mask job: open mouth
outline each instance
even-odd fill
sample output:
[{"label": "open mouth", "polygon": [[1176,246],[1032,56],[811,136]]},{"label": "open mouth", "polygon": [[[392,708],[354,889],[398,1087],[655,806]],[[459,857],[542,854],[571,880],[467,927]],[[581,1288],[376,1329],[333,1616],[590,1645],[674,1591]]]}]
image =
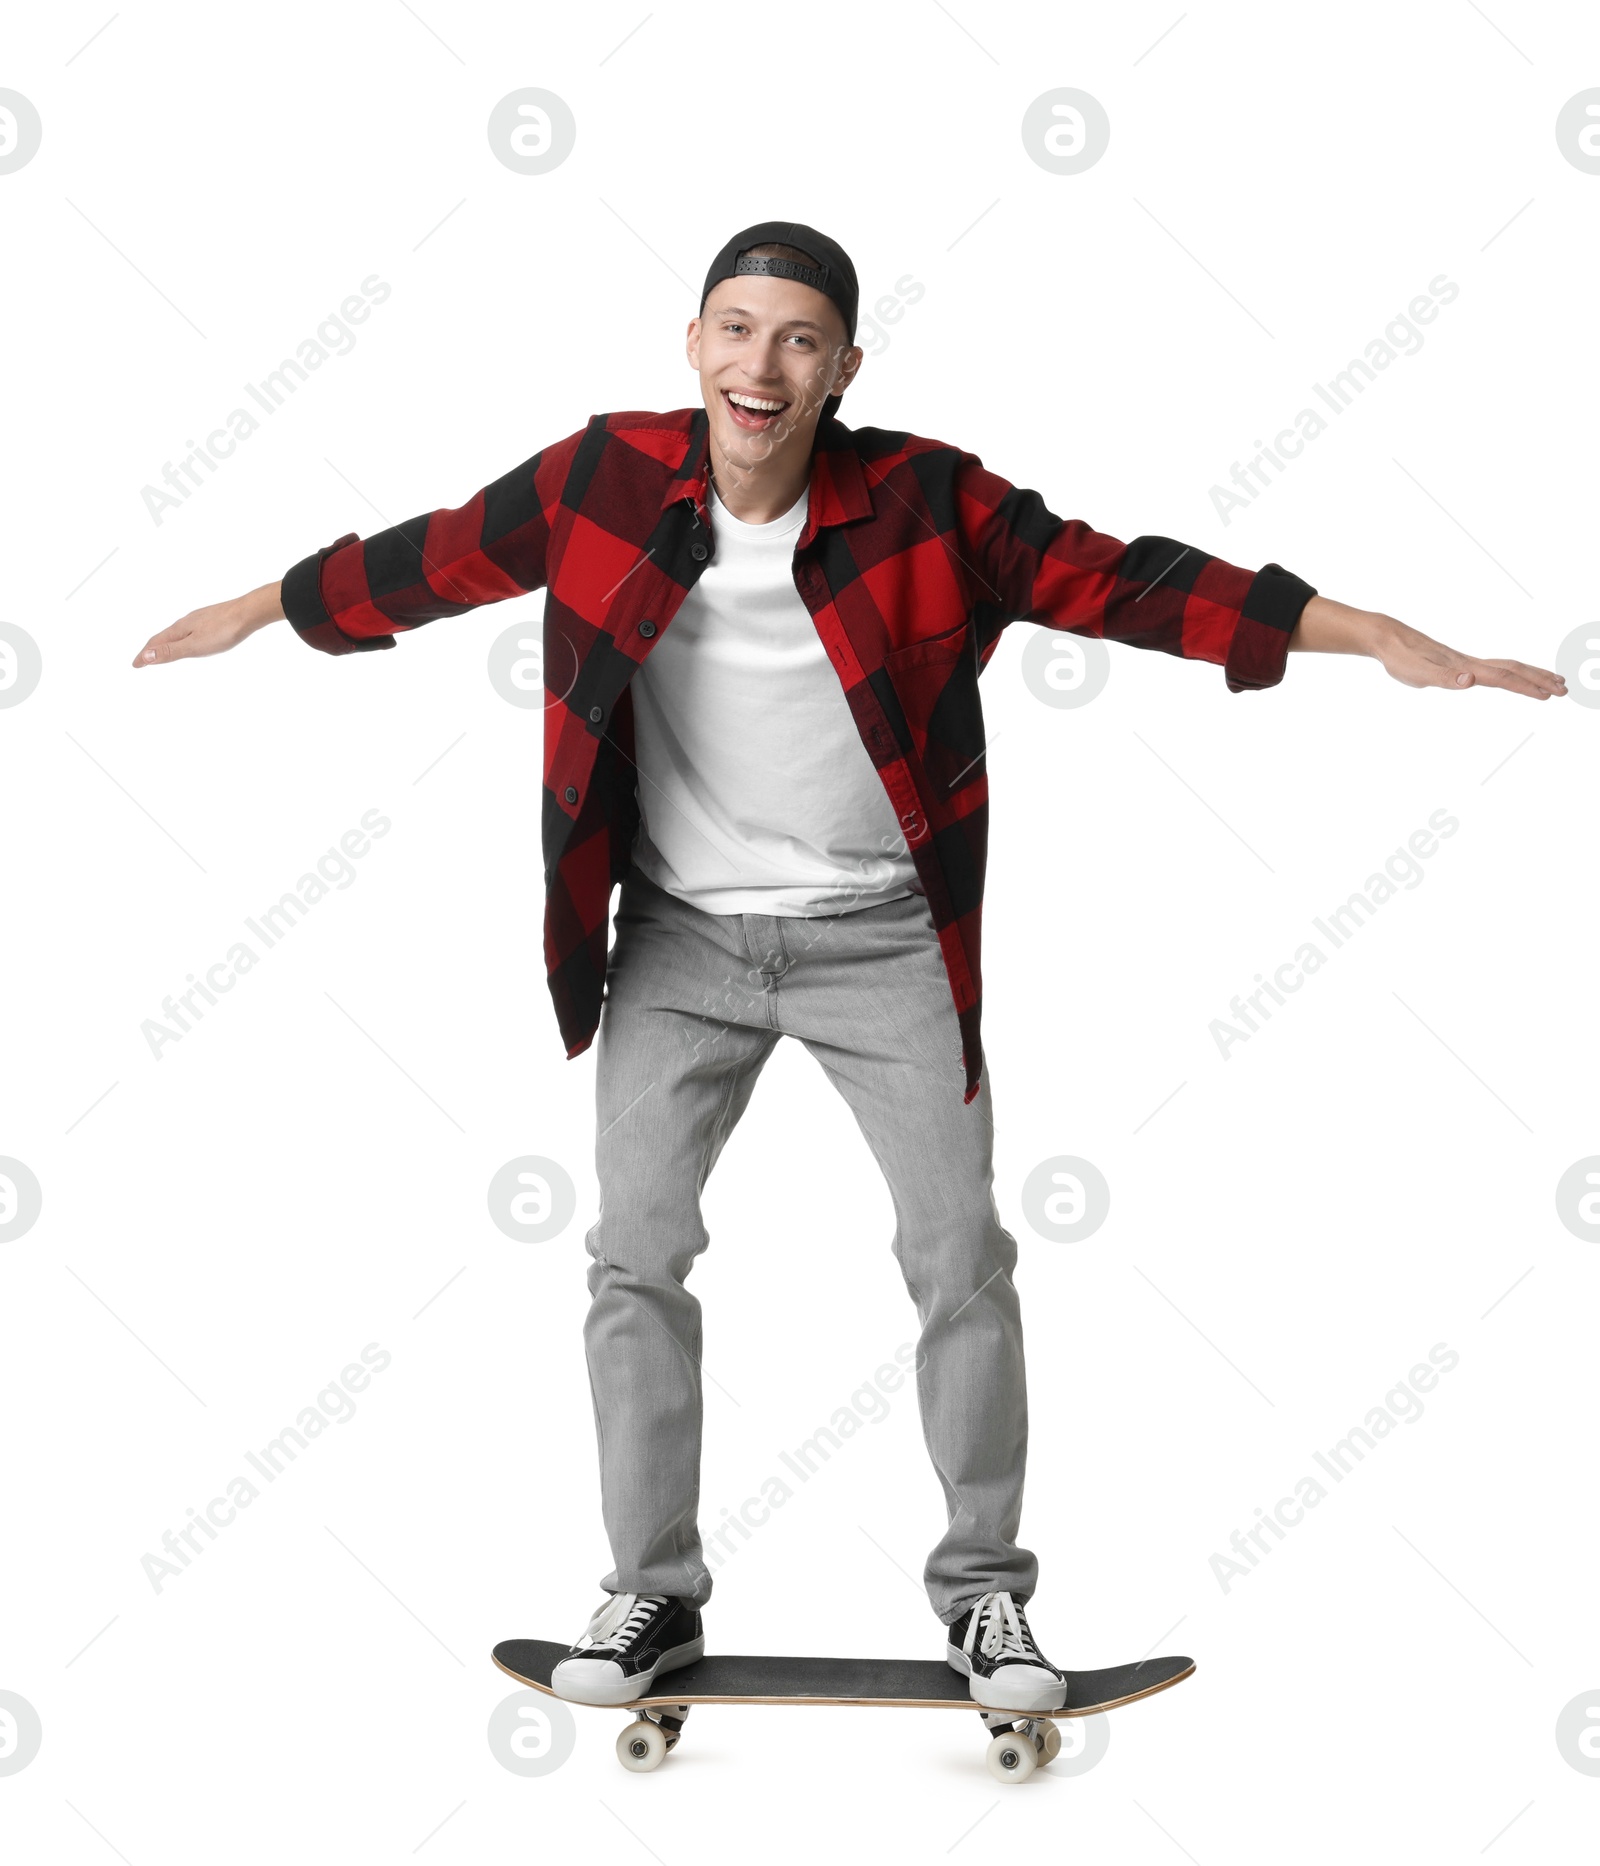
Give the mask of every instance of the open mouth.
[{"label": "open mouth", "polygon": [[776,422],[789,406],[789,402],[767,397],[760,397],[726,390],[721,391],[725,406],[737,426],[755,431],[766,429]]}]

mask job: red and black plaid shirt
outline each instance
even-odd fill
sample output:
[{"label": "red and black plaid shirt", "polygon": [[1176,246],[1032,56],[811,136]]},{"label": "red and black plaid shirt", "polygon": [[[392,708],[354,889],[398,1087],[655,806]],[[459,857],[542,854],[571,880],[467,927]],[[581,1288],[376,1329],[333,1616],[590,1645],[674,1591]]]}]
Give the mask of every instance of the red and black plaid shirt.
[{"label": "red and black plaid shirt", "polygon": [[[936,925],[961,1037],[966,1102],[977,1094],[982,1060],[980,939],[987,838],[987,782],[978,680],[1009,620],[1022,620],[1223,665],[1230,691],[1270,687],[1283,677],[1289,635],[1314,588],[1274,563],[1252,573],[1160,535],[1123,542],[1052,514],[1036,492],[1015,487],[951,444],[822,418],[812,459],[807,520],[794,550],[793,576],[836,669],[859,735],[894,807]],[[292,567],[282,583],[283,609],[304,640],[329,654],[393,647],[396,632],[545,587],[543,674],[546,694],[543,817],[547,979],[569,1058],[588,1048],[598,1027],[604,993],[612,889],[628,871],[639,817],[629,684],[714,549],[708,509],[708,414],[698,408],[599,415],[452,509],[439,509],[360,540],[352,533]]]}]

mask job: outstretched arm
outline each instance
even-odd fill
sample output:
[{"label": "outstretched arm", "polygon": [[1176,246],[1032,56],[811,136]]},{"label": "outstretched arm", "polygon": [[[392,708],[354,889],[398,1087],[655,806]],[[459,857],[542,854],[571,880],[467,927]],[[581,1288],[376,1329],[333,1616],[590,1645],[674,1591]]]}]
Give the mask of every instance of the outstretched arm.
[{"label": "outstretched arm", "polygon": [[1360,654],[1377,658],[1391,676],[1412,687],[1436,686],[1456,689],[1491,685],[1541,700],[1566,695],[1566,684],[1562,675],[1509,659],[1480,659],[1455,651],[1390,616],[1362,610],[1317,595],[1308,600],[1289,639],[1289,650]]},{"label": "outstretched arm", "polygon": [[287,618],[300,638],[312,647],[333,654],[394,648],[397,635],[432,621],[540,588],[546,582],[546,549],[562,488],[587,430],[581,430],[538,453],[473,495],[464,505],[423,514],[362,540],[352,531],[292,566],[282,579],[234,599],[191,612],[150,639],[134,658],[135,667],[227,651],[271,621]]},{"label": "outstretched arm", "polygon": [[1566,694],[1561,675],[1511,660],[1462,655],[1390,616],[1339,604],[1275,562],[1252,572],[1165,536],[1140,536],[1125,544],[1076,520],[1063,521],[1048,510],[1037,492],[1013,485],[986,469],[976,455],[963,454],[956,478],[955,525],[964,563],[974,567],[979,592],[1002,616],[1223,665],[1230,691],[1259,690],[1281,682],[1289,649],[1371,655],[1395,678],[1414,687],[1494,686],[1540,699]]}]

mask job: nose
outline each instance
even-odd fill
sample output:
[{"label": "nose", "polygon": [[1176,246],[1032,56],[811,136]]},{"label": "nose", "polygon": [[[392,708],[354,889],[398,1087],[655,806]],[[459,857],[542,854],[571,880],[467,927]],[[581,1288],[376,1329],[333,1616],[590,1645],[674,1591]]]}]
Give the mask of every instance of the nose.
[{"label": "nose", "polygon": [[782,371],[779,356],[779,340],[774,336],[764,342],[746,357],[746,373],[752,381],[767,384],[782,380]]}]

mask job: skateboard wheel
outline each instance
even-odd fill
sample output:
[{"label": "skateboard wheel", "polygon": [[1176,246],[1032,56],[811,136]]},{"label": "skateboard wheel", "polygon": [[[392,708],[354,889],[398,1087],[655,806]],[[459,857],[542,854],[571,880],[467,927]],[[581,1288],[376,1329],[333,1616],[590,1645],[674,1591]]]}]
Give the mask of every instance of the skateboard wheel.
[{"label": "skateboard wheel", "polygon": [[1039,1759],[1041,1766],[1052,1761],[1059,1755],[1062,1745],[1062,1738],[1058,1724],[1052,1718],[1045,1725],[1039,1750]]},{"label": "skateboard wheel", "polygon": [[648,1772],[658,1767],[667,1753],[668,1745],[666,1735],[657,1724],[647,1719],[641,1719],[623,1728],[618,1737],[616,1748],[618,1759],[624,1768],[632,1772]]},{"label": "skateboard wheel", "polygon": [[1031,1739],[1006,1730],[994,1737],[987,1750],[986,1762],[990,1773],[998,1780],[1009,1783],[1024,1781],[1032,1774],[1038,1765],[1039,1755]]}]

